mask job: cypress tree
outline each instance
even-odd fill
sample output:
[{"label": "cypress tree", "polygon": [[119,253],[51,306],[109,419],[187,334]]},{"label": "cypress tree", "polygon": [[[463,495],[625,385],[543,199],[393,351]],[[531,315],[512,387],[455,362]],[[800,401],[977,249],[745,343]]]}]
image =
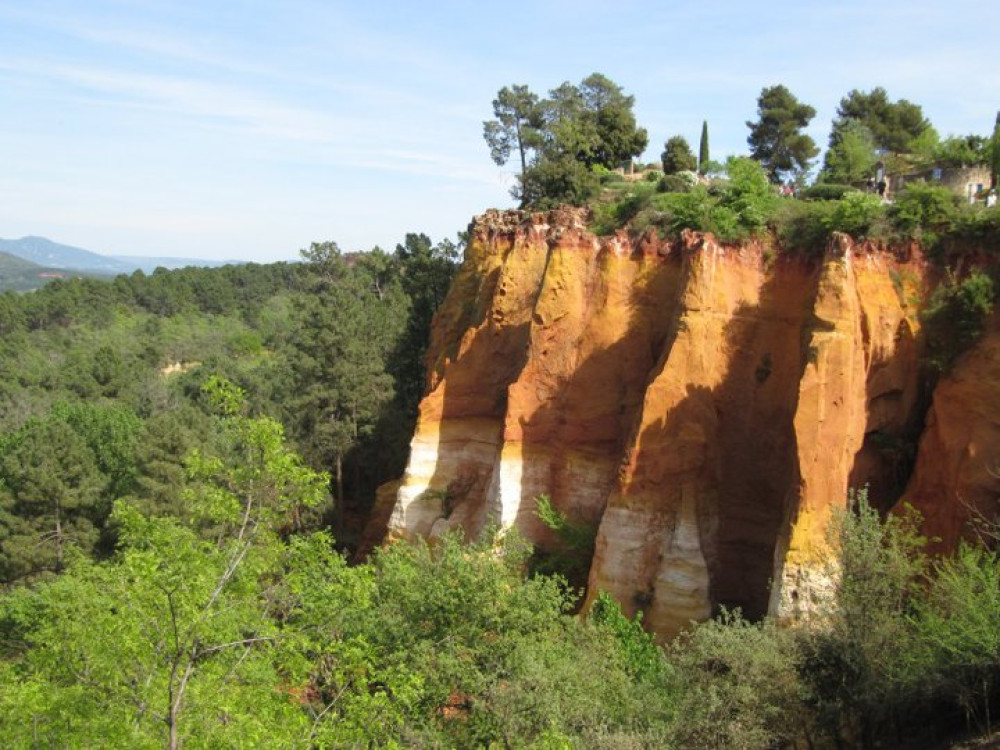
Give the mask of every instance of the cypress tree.
[{"label": "cypress tree", "polygon": [[700,138],[698,170],[699,174],[705,174],[705,166],[709,160],[709,144],[707,120],[703,120],[703,125]]},{"label": "cypress tree", "polygon": [[994,129],[991,140],[991,189],[995,189],[1000,188],[1000,111],[998,111]]}]

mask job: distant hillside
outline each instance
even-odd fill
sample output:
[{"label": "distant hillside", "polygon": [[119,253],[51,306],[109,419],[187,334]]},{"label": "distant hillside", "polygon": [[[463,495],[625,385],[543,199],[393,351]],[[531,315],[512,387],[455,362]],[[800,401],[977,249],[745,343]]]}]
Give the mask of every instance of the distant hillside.
[{"label": "distant hillside", "polygon": [[79,248],[60,244],[42,237],[29,236],[14,240],[0,239],[0,251],[13,255],[41,266],[59,269],[72,269],[107,275],[114,275],[133,272],[139,266],[127,264],[121,261]]},{"label": "distant hillside", "polygon": [[0,292],[12,291],[29,291],[39,288],[54,278],[63,278],[77,275],[76,273],[63,269],[47,268],[23,259],[5,252],[0,252]]},{"label": "distant hillside", "polygon": [[14,240],[0,239],[0,251],[49,269],[71,269],[90,274],[110,276],[121,274],[129,274],[140,269],[150,274],[158,267],[173,269],[190,266],[215,267],[232,264],[240,264],[245,261],[229,260],[225,261],[172,257],[106,256],[76,247],[57,243],[43,237],[29,236]]}]

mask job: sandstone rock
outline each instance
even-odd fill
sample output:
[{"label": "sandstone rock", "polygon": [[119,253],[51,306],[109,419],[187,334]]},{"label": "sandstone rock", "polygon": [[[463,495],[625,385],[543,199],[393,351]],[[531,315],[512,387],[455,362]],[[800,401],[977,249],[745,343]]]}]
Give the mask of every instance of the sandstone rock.
[{"label": "sandstone rock", "polygon": [[475,535],[490,521],[517,528],[543,550],[558,543],[534,516],[535,497],[547,493],[558,510],[598,531],[588,591],[608,590],[631,612],[643,608],[648,626],[665,637],[724,603],[756,616],[769,610],[786,618],[806,615],[832,588],[825,530],[833,509],[845,505],[848,486],[869,481],[875,502],[888,504],[897,488],[884,477],[892,465],[879,446],[911,433],[920,422],[917,373],[919,326],[912,300],[923,294],[925,268],[918,254],[906,259],[838,235],[821,259],[779,256],[758,245],[723,247],[710,237],[688,232],[675,244],[651,234],[598,239],[586,231],[580,210],[549,213],[492,212],[474,222],[465,262],[435,321],[429,360],[429,389],[421,407],[409,463],[389,524],[390,534],[434,536],[456,527]]}]

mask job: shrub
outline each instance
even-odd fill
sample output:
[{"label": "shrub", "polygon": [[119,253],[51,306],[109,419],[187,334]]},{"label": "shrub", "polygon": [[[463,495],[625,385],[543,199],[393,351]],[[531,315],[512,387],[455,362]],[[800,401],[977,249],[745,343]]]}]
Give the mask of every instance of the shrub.
[{"label": "shrub", "polygon": [[1000,555],[995,551],[963,544],[955,556],[939,560],[935,566],[933,579],[926,595],[916,602],[916,647],[910,655],[913,671],[919,672],[935,691],[943,693],[963,709],[967,720],[975,720],[982,730],[990,731],[990,702],[1000,681]]},{"label": "shrub", "polygon": [[959,198],[950,189],[921,182],[916,182],[910,184],[897,195],[889,214],[895,227],[907,236],[919,238],[928,233],[936,234],[950,230],[959,214]]},{"label": "shrub", "polygon": [[844,232],[856,238],[868,236],[874,224],[884,216],[884,210],[881,200],[876,196],[859,192],[851,192],[844,195],[842,199],[838,201],[831,213],[825,219],[827,230]]},{"label": "shrub", "polygon": [[849,185],[830,183],[817,183],[800,191],[798,195],[802,200],[839,200],[849,193],[858,192],[857,189]]},{"label": "shrub", "polygon": [[895,727],[897,718],[914,705],[915,685],[920,675],[907,674],[905,654],[913,647],[909,616],[914,595],[918,595],[928,562],[921,550],[925,541],[917,532],[919,520],[914,512],[890,516],[883,522],[867,501],[867,492],[852,493],[850,508],[836,515],[831,527],[830,542],[839,565],[829,573],[840,579],[827,626],[811,632],[805,642],[806,655],[803,675],[810,687],[816,718],[829,734],[838,738],[846,728],[863,733],[866,746]]},{"label": "shrub", "polygon": [[947,371],[956,358],[978,340],[983,332],[986,317],[992,313],[995,296],[995,286],[991,277],[977,269],[960,282],[951,274],[935,290],[921,314],[927,337],[930,364],[939,372]]},{"label": "shrub", "polygon": [[664,175],[659,181],[657,189],[661,192],[675,193],[680,192],[689,192],[693,186],[690,182],[679,174]]},{"label": "shrub", "polygon": [[723,612],[719,618],[699,625],[677,639],[667,653],[676,672],[677,706],[672,731],[673,746],[687,748],[760,748],[785,746],[802,733],[805,720],[805,691],[798,675],[800,655],[794,631],[780,628],[773,622],[754,624],[742,618],[739,612]]},{"label": "shrub", "polygon": [[813,201],[783,200],[777,212],[774,221],[775,230],[779,244],[784,251],[812,255],[821,255],[824,251],[830,236],[829,220],[838,203],[832,201]]},{"label": "shrub", "polygon": [[[755,160],[743,157],[732,157],[727,162],[728,182],[723,188],[719,203],[734,212],[739,226],[751,233],[756,232],[764,228],[777,209],[779,201],[763,167]],[[729,223],[727,217],[724,223]]]}]

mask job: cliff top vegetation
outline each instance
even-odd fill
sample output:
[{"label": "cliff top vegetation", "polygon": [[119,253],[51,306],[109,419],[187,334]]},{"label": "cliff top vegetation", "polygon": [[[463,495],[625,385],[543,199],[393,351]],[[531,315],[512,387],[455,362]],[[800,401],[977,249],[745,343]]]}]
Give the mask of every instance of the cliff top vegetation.
[{"label": "cliff top vegetation", "polygon": [[[1000,209],[995,207],[997,174],[1000,169],[1000,115],[991,135],[940,136],[917,105],[904,99],[893,101],[884,88],[853,90],[840,100],[823,163],[811,185],[809,178],[820,150],[804,130],[816,112],[781,85],[762,88],[755,121],[748,121],[750,156],[730,156],[723,165],[710,159],[707,122],[703,124],[697,157],[682,134],[668,138],[659,164],[636,166],[634,160],[646,147],[646,131],[636,123],[633,98],[606,77],[595,73],[576,86],[566,82],[541,99],[524,86],[503,87],[492,104],[495,118],[484,123],[484,135],[495,163],[503,165],[516,153],[521,167],[512,193],[526,209],[545,209],[561,203],[591,207],[593,230],[604,235],[625,227],[634,233],[654,229],[668,236],[687,229],[711,232],[726,243],[766,234],[773,235],[781,248],[799,251],[824,247],[832,231],[889,242],[918,241],[941,257],[948,251],[1000,237]],[[911,181],[892,196],[887,191],[892,177],[927,170],[971,166],[990,168],[992,200],[985,190],[970,203],[948,188],[931,182]]]}]

